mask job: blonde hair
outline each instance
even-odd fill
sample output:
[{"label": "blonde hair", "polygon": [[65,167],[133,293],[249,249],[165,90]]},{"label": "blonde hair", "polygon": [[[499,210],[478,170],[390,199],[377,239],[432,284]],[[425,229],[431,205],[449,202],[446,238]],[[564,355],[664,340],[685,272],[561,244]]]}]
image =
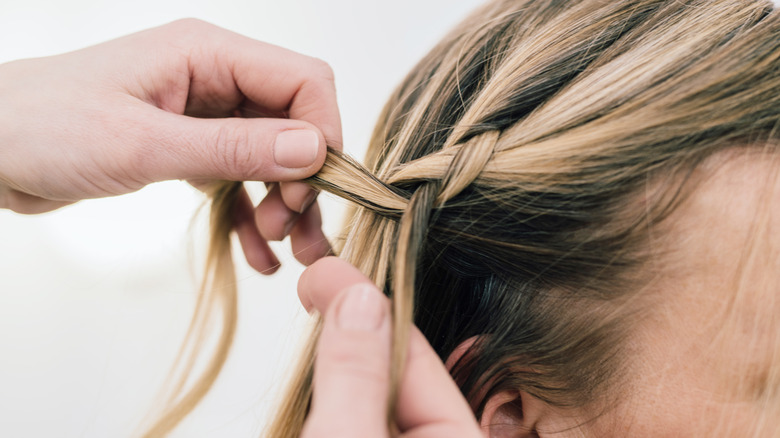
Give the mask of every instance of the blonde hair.
[{"label": "blonde hair", "polygon": [[[410,325],[417,324],[443,359],[472,335],[480,339],[451,371],[479,416],[489,396],[503,389],[522,390],[557,406],[580,406],[597,401],[607,388],[618,392],[626,361],[621,352],[632,325],[626,298],[654,274],[646,267],[648,233],[684,200],[690,174],[709,156],[729,148],[765,145],[777,140],[780,117],[780,17],[768,2],[747,0],[582,0],[494,0],[482,6],[455,29],[416,66],[391,97],[372,136],[365,167],[342,154],[330,150],[324,168],[308,181],[314,186],[356,202],[339,255],[363,270],[392,300],[393,318],[392,388],[395,392],[403,367]],[[180,385],[161,421],[147,436],[163,436],[205,394],[224,360],[235,326],[235,286],[228,275],[230,195],[240,183],[224,182],[214,191],[211,273],[215,294],[201,299],[206,313],[213,302],[224,303],[224,336],[212,365],[186,393]],[[268,436],[298,438],[310,403],[318,323]],[[650,184],[661,187],[638,208],[636,199]],[[191,330],[194,340],[201,338],[197,322]]]}]

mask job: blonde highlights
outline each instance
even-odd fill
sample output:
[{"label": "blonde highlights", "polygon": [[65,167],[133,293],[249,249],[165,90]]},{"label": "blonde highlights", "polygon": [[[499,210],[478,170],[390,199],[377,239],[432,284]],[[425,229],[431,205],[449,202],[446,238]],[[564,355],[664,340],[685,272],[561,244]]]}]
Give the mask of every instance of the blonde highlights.
[{"label": "blonde highlights", "polygon": [[[169,373],[169,381],[162,391],[162,407],[154,422],[142,435],[146,438],[165,437],[185,417],[191,412],[214,384],[228,356],[235,334],[238,309],[236,277],[232,258],[230,233],[233,227],[233,213],[241,188],[241,183],[227,182],[216,182],[202,189],[212,201],[209,218],[209,247],[206,256],[206,264],[193,318],[175,363]],[[202,353],[201,349],[209,334],[208,329],[216,324],[220,329],[215,347],[203,370],[197,375],[193,376],[197,359]]]},{"label": "blonde highlights", "polygon": [[[581,406],[601,402],[619,392],[626,360],[621,353],[634,315],[626,302],[654,273],[646,267],[648,234],[684,199],[687,176],[709,156],[737,145],[746,148],[779,140],[780,102],[780,16],[769,3],[749,0],[510,0],[494,0],[474,12],[419,63],[388,100],[372,137],[365,166],[340,153],[331,150],[321,171],[308,183],[356,203],[339,256],[354,264],[391,297],[393,313],[392,392],[390,406],[394,406],[411,326],[416,323],[443,359],[460,343],[476,335],[480,339],[452,372],[478,417],[488,396],[504,389],[521,390],[556,406]],[[278,438],[299,437],[310,402],[318,324],[267,436]],[[241,183],[225,183],[214,195],[214,210],[221,232],[211,234],[214,247],[229,239],[224,229],[232,204],[221,199]],[[220,274],[217,290],[226,306],[234,306],[235,284]],[[665,195],[643,200],[641,209],[629,209],[649,184]],[[168,417],[174,420],[187,411],[174,401]],[[209,258],[230,257],[222,249]]]}]

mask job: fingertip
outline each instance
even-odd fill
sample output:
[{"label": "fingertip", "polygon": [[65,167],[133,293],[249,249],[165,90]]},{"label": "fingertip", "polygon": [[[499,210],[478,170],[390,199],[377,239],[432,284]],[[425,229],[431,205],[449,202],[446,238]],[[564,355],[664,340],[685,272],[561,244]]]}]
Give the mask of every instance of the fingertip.
[{"label": "fingertip", "polygon": [[278,184],[273,186],[265,197],[254,210],[254,217],[256,226],[261,236],[268,241],[281,241],[288,235],[294,226],[299,213],[292,211],[286,207],[281,197],[280,187]]},{"label": "fingertip", "polygon": [[[339,329],[371,332],[380,330],[383,325],[390,324],[387,318],[389,311],[389,306],[386,298],[380,292],[374,284],[367,282],[353,284],[341,291],[337,298],[338,304],[328,309],[326,323],[335,323]],[[382,337],[380,341],[390,341],[389,337]]]},{"label": "fingertip", "polygon": [[327,256],[316,261],[303,272],[298,281],[298,296],[305,309],[310,312],[315,308],[323,314],[333,299],[337,296],[339,292],[353,284],[359,283],[370,282],[370,280],[349,263],[334,256]]},{"label": "fingertip", "polygon": [[319,192],[307,184],[299,181],[292,181],[280,183],[281,189],[281,196],[286,206],[291,210],[301,213],[305,212],[315,202]]},{"label": "fingertip", "polygon": [[234,210],[234,227],[247,262],[251,267],[262,274],[269,275],[277,271],[281,264],[266,241],[257,230],[253,216],[253,209],[251,201],[244,188],[240,194]]},{"label": "fingertip", "polygon": [[297,287],[302,304],[309,310],[309,305],[311,301],[307,293],[312,290],[312,281],[317,281],[321,276],[321,270],[320,266],[323,265],[326,270],[329,263],[329,259],[338,259],[335,257],[325,257],[316,261],[307,267],[301,274],[298,280]]},{"label": "fingertip", "polygon": [[307,287],[312,278],[319,278],[322,274],[322,272],[327,272],[330,266],[340,266],[345,263],[348,263],[334,256],[327,256],[316,261],[305,269],[299,278],[298,288]]},{"label": "fingertip", "polygon": [[153,159],[144,160],[139,166],[150,180],[183,179],[219,179],[239,181],[296,181],[312,176],[323,166],[327,152],[325,137],[315,125],[302,120],[263,118],[228,118],[206,119],[189,117],[158,111],[153,118],[148,116],[150,129],[142,137],[141,145],[154,152]]},{"label": "fingertip", "polygon": [[313,174],[321,167],[324,162],[326,151],[325,141],[321,132],[312,126],[306,129],[293,129],[283,130],[276,135],[273,145],[273,154],[274,162],[279,166],[285,169],[305,171],[309,174]]},{"label": "fingertip", "polygon": [[254,237],[244,236],[237,230],[245,258],[249,266],[261,274],[266,275],[270,275],[276,272],[281,266],[280,262],[273,252],[273,251],[264,240],[260,239],[255,240]]},{"label": "fingertip", "polygon": [[318,237],[304,240],[300,238],[297,239],[297,243],[293,244],[293,254],[296,259],[305,266],[308,266],[325,256],[329,255],[333,255],[332,249],[326,237],[321,232]]},{"label": "fingertip", "polygon": [[290,234],[292,251],[296,259],[303,264],[307,266],[313,263],[317,260],[327,255],[332,254],[332,249],[330,244],[322,230],[322,223],[318,204],[316,202],[298,218],[295,226]]},{"label": "fingertip", "polygon": [[255,268],[259,272],[264,275],[271,275],[277,272],[281,267],[281,263],[277,261],[276,262],[276,263],[262,270]]},{"label": "fingertip", "polygon": [[[329,430],[327,436],[355,437],[376,436],[386,427],[386,421],[390,374],[390,352],[391,334],[389,316],[389,305],[373,284],[364,282],[348,286],[340,291],[337,298],[325,312],[324,325],[319,337],[317,355],[314,367],[313,397],[308,421],[319,425],[318,430]],[[337,420],[347,412],[358,421],[346,422]]]},{"label": "fingertip", "polygon": [[340,290],[345,288],[361,279],[368,279],[359,270],[348,262],[335,256],[326,256],[313,263],[304,271],[303,276],[313,279],[321,280],[330,279],[334,273],[338,273],[338,278],[343,278],[345,281],[338,281],[338,284],[333,284],[327,288]]}]

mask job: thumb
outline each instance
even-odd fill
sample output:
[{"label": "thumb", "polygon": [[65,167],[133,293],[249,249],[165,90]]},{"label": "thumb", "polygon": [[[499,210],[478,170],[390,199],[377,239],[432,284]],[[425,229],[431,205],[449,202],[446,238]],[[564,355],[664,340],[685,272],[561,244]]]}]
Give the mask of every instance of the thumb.
[{"label": "thumb", "polygon": [[238,181],[290,181],[303,179],[316,173],[324,163],[326,147],[323,135],[314,125],[299,120],[264,118],[239,118],[203,119],[173,114],[161,111],[154,124],[157,128],[151,132],[156,151],[152,155],[154,160],[145,160],[146,174],[154,181],[177,179],[199,180],[204,179],[218,179]]},{"label": "thumb", "polygon": [[386,423],[390,360],[390,325],[387,299],[371,284],[357,284],[345,289],[328,309],[319,342],[314,372],[313,396],[311,413],[304,428],[303,437],[310,438],[339,436],[344,438],[383,437],[389,436]]}]

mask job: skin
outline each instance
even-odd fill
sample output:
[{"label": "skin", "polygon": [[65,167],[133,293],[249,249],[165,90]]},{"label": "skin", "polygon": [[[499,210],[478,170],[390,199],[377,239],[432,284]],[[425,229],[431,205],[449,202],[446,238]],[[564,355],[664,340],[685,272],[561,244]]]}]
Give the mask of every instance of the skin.
[{"label": "skin", "polygon": [[[389,437],[386,420],[389,377],[390,345],[389,300],[354,267],[339,259],[329,257],[314,263],[300,278],[298,290],[301,301],[308,311],[316,309],[324,315],[325,321],[318,346],[312,409],[302,434],[303,438],[330,437]],[[407,366],[399,396],[396,422],[404,437],[481,437],[480,430],[469,407],[447,370],[420,331],[414,330],[411,336]]]},{"label": "skin", "polygon": [[[637,328],[631,355],[632,380],[628,399],[594,433],[625,431],[625,436],[679,437],[733,437],[778,436],[780,421],[778,401],[769,394],[768,405],[763,407],[762,391],[778,387],[777,377],[770,377],[776,370],[780,324],[780,303],[777,299],[780,285],[780,167],[776,156],[730,151],[715,156],[696,171],[701,182],[688,201],[669,218],[668,229],[660,237],[665,259],[660,277],[639,299],[648,311]],[[755,429],[762,421],[764,429]]]},{"label": "skin", "polygon": [[[298,259],[307,264],[330,251],[320,229],[319,210],[313,202],[315,193],[306,184],[293,182],[315,174],[324,161],[326,145],[341,148],[341,130],[332,70],[322,61],[250,39],[198,20],[186,19],[60,56],[15,61],[0,66],[0,121],[0,201],[0,207],[23,213],[41,213],[84,199],[129,193],[158,180],[184,179],[199,187],[213,180],[282,182],[255,208],[244,191],[236,213],[236,228],[249,263],[260,272],[272,273],[280,265],[266,243],[291,234],[291,243]],[[293,131],[306,133],[314,148],[301,155],[294,148],[305,143],[300,136],[282,145],[282,155],[310,158],[277,163],[277,135]]]},{"label": "skin", "polygon": [[[320,228],[319,211],[309,188],[294,181],[313,175],[323,163],[326,143],[340,148],[341,134],[331,70],[320,61],[236,35],[202,22],[184,20],[69,54],[0,65],[0,121],[0,207],[23,213],[45,212],[82,199],[128,193],[158,180],[185,179],[198,186],[215,179],[272,181],[268,196],[255,208],[244,192],[236,212],[236,229],[251,266],[270,273],[279,264],[266,242],[290,234],[294,253],[307,264],[329,252]],[[772,364],[777,352],[780,270],[780,221],[779,162],[749,154],[724,155],[700,169],[705,182],[670,219],[662,246],[665,259],[663,273],[641,296],[644,313],[630,339],[629,371],[621,402],[593,420],[595,409],[564,413],[520,392],[500,393],[489,400],[479,425],[440,360],[418,330],[412,333],[408,362],[399,397],[396,422],[404,437],[553,436],[625,437],[752,436],[780,430],[776,404],[761,405],[762,389],[779,387]],[[390,340],[387,299],[359,272],[344,261],[326,257],[309,268],[301,279],[298,293],[305,307],[326,315],[315,371],[314,401],[303,435],[307,438],[331,436],[391,436],[385,422]],[[292,166],[277,163],[277,136],[288,131],[310,131],[317,149],[308,162]]]},{"label": "skin", "polygon": [[[693,178],[702,182],[656,234],[659,277],[635,297],[642,311],[628,343],[627,375],[611,407],[595,406],[570,410],[556,409],[521,392],[499,394],[489,400],[477,431],[477,424],[448,374],[418,330],[411,340],[409,367],[402,384],[398,410],[402,436],[495,437],[733,437],[778,436],[780,419],[778,403],[771,391],[780,387],[773,359],[778,356],[780,313],[780,232],[780,159],[749,153],[728,152],[717,155],[700,167]],[[389,331],[386,300],[357,269],[336,258],[323,259],[307,269],[299,283],[299,298],[306,309],[317,309],[326,316],[315,371],[314,402],[304,436],[391,436],[385,422],[389,359]],[[357,318],[378,314],[365,306],[344,306],[344,301],[355,296],[382,302],[382,321],[374,331],[346,330],[337,323],[347,309]],[[407,421],[411,415],[420,421]],[[344,411],[352,413],[346,421]]]},{"label": "skin", "polygon": [[[183,20],[68,54],[13,62],[0,66],[0,121],[0,207],[27,214],[49,211],[83,199],[129,193],[157,180],[186,179],[198,188],[215,179],[266,181],[269,195],[255,208],[243,192],[236,214],[235,226],[249,263],[261,272],[272,273],[279,265],[266,240],[282,240],[289,232],[295,256],[306,265],[330,252],[322,232],[319,210],[310,187],[296,181],[314,174],[323,165],[326,145],[341,148],[341,131],[332,72],[324,62],[250,39],[196,20]],[[323,401],[339,397],[338,407],[362,394],[378,402],[365,404],[373,419],[382,422],[381,404],[387,385],[380,380],[371,385],[372,370],[386,361],[381,352],[389,352],[388,302],[375,289],[370,289],[381,326],[380,330],[362,330],[360,322],[336,325],[333,316],[322,340],[325,352],[317,373],[333,378],[319,379],[317,411],[307,427],[306,436],[331,436],[330,431],[344,430],[343,436],[367,436],[359,424],[332,421],[350,411],[330,408]],[[403,394],[402,427],[426,437],[431,432],[448,436],[467,429],[479,435],[468,408],[445,369],[419,332],[414,335],[409,382],[417,389]],[[277,162],[278,136],[287,131],[310,131],[317,149],[310,161],[293,167]],[[363,367],[365,379],[344,372],[340,358],[360,343],[378,353],[370,367]],[[332,288],[319,295],[323,312],[334,296]],[[425,390],[429,378],[433,391]]]}]

